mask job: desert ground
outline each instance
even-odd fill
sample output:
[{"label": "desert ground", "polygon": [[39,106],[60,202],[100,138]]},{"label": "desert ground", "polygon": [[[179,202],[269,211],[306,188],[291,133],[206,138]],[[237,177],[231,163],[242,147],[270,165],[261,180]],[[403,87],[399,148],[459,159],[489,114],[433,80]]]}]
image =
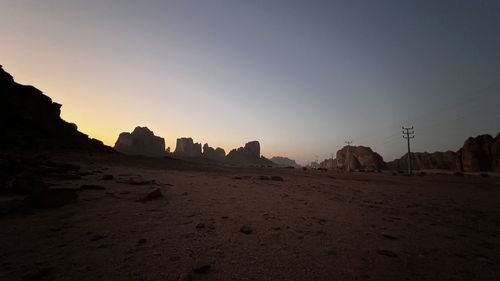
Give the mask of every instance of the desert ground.
[{"label": "desert ground", "polygon": [[[157,159],[142,157],[59,154],[52,156],[55,160],[78,165],[80,169],[63,175],[44,175],[44,180],[54,188],[63,187],[79,189],[77,202],[57,208],[37,208],[0,216],[0,280],[275,280],[500,280],[500,179],[496,174],[485,177],[474,175],[432,174],[406,176],[396,173],[349,173],[269,167],[236,167],[192,164],[170,159]],[[158,188],[162,192],[160,197],[145,195]],[[91,186],[82,190],[81,185]]]}]

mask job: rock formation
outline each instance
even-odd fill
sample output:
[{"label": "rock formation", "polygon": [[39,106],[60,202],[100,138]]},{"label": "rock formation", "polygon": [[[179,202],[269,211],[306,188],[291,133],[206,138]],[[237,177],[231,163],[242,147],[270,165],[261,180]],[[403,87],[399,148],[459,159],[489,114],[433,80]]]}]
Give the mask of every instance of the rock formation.
[{"label": "rock formation", "polygon": [[[420,153],[422,152],[411,153],[411,157],[412,168],[415,170],[438,169],[451,170],[458,170],[460,167],[457,162],[457,153],[450,151],[444,152],[438,152],[430,153],[426,152]],[[404,156],[398,159],[386,163],[387,168],[393,170],[406,170],[408,167],[408,154],[405,154]]]},{"label": "rock formation", "polygon": [[302,167],[298,164],[297,164],[295,160],[290,159],[286,157],[276,156],[277,157],[272,157],[270,160],[276,164],[280,166],[289,167],[293,167],[298,168]]},{"label": "rock formation", "polygon": [[258,141],[253,141],[246,143],[244,147],[239,147],[241,148],[231,150],[226,157],[226,161],[233,164],[240,165],[275,165],[273,162],[262,156],[260,156],[260,145]]},{"label": "rock formation", "polygon": [[363,146],[344,146],[341,150],[337,151],[336,156],[336,161],[337,168],[342,169],[349,169],[353,170],[358,169],[383,169],[385,166],[383,159],[380,155],[375,152],[373,152],[371,148]]},{"label": "rock formation", "polygon": [[154,135],[154,133],[146,127],[136,127],[132,133],[124,132],[120,134],[116,142],[114,147],[116,150],[125,154],[136,155],[141,155],[157,157],[162,157],[166,155],[165,148],[165,140],[162,138]]},{"label": "rock formation", "polygon": [[86,135],[78,131],[76,125],[65,121],[60,118],[60,112],[61,104],[55,103],[47,96],[33,86],[27,86],[16,83],[11,75],[4,71],[0,65],[0,131],[3,132],[0,141],[0,149],[25,149],[23,150],[57,149],[85,151],[112,151],[112,149],[103,145],[100,141],[90,138]]},{"label": "rock formation", "polygon": [[245,144],[244,149],[253,155],[257,157],[260,157],[260,143],[257,141],[252,141]]},{"label": "rock formation", "polygon": [[215,149],[211,147],[206,143],[205,143],[203,147],[203,157],[209,159],[219,161],[224,161],[225,157],[225,150],[219,147],[218,147]]},{"label": "rock formation", "polygon": [[491,171],[500,171],[500,167],[499,163],[500,159],[499,154],[500,133],[494,138],[490,135],[486,134],[468,138],[462,147],[458,152],[458,161],[463,171],[468,172]]},{"label": "rock formation", "polygon": [[178,138],[176,143],[176,147],[174,152],[174,156],[181,158],[192,158],[201,157],[202,153],[202,148],[200,143],[194,143],[192,138],[188,138],[182,137],[184,138]]}]

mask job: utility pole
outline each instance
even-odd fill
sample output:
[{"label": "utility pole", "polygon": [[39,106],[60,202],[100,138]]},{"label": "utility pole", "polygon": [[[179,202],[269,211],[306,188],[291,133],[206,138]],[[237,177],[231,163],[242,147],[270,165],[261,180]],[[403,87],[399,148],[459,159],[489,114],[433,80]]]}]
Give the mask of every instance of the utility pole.
[{"label": "utility pole", "polygon": [[347,145],[347,151],[346,158],[348,166],[348,172],[350,172],[351,171],[350,166],[349,155],[350,157],[350,146],[352,143],[352,141],[345,141],[345,142]]},{"label": "utility pole", "polygon": [[411,156],[410,143],[410,139],[413,139],[414,137],[414,128],[413,126],[409,127],[404,127],[404,126],[402,127],[403,131],[403,138],[407,140],[408,150],[408,172],[410,176],[412,173]]}]

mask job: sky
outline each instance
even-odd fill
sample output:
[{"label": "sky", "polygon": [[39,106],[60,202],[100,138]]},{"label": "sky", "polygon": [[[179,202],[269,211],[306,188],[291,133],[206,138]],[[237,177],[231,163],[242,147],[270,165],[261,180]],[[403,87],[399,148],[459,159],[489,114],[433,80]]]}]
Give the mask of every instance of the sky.
[{"label": "sky", "polygon": [[407,148],[401,133],[401,126],[415,126],[412,151],[435,151],[458,150],[467,137],[488,133],[494,135],[500,132],[500,0],[445,1],[407,0],[349,1],[206,0],[151,1],[99,0],[71,1],[59,0],[0,0],[0,63],[19,83],[33,85],[62,105],[62,118],[78,125],[79,130],[112,146],[120,132],[131,131],[137,126],[146,126],[165,139],[168,146],[174,149],[176,138],[190,136],[197,142],[230,150],[252,140],[260,140],[262,154],[267,157],[286,156],[303,163],[328,158],[350,140],[355,145],[369,146],[388,160],[403,156]]}]

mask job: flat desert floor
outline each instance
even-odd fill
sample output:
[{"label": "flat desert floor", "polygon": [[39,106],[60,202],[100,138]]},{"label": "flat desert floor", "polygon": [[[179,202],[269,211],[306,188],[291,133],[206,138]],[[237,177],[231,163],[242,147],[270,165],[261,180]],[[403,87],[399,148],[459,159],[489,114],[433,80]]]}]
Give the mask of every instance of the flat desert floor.
[{"label": "flat desert floor", "polygon": [[[108,158],[59,156],[64,161],[81,165],[81,179],[45,178],[54,187],[80,188],[84,184],[103,186],[103,190],[85,190],[80,192],[76,203],[53,209],[36,209],[32,212],[0,216],[0,280],[309,280],[500,280],[500,178],[493,176],[416,175],[411,177],[389,173],[346,173],[280,168],[259,168],[213,167],[191,164],[187,165],[166,159],[150,160],[138,157],[112,156]],[[152,200],[138,200],[158,187],[163,196]],[[113,180],[104,180],[103,175],[113,175]]]}]

